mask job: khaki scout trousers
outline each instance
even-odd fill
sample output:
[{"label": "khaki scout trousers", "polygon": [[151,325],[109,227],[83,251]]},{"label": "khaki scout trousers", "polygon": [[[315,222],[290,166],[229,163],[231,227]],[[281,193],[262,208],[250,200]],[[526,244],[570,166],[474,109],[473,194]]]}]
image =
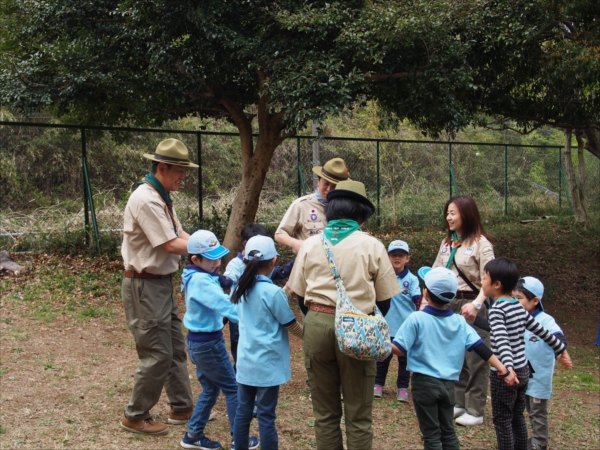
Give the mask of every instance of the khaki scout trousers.
[{"label": "khaki scout trousers", "polygon": [[151,418],[150,409],[158,402],[164,385],[171,406],[177,412],[191,411],[193,407],[192,393],[188,373],[184,339],[181,328],[182,322],[178,315],[178,309],[173,296],[173,284],[170,278],[156,279],[124,278],[122,285],[122,299],[127,323],[134,338],[139,359],[139,365],[134,374],[134,384],[131,399],[125,410],[125,416],[132,420],[143,420]]},{"label": "khaki scout trousers", "polygon": [[[455,383],[455,391],[456,407],[465,408],[467,413],[476,417],[483,417],[487,398],[490,368],[489,364],[481,358],[474,352],[466,352],[464,364],[460,374],[459,381]],[[451,308],[454,313],[460,314],[462,306],[473,301],[472,299],[465,299],[456,297],[451,304]],[[471,325],[487,346],[491,347],[490,333],[477,327]],[[478,312],[478,316],[488,320],[488,310],[484,304]]]},{"label": "khaki scout trousers", "polygon": [[[345,355],[339,350],[334,331],[334,315],[310,310],[307,315],[304,324],[304,344],[305,360],[315,419],[315,429],[317,449],[324,450],[343,450],[343,441],[340,424],[344,412],[345,418],[347,445],[347,450],[368,450],[372,448],[372,410],[374,383],[376,368],[375,361],[360,361]],[[340,396],[340,384],[343,392],[343,412]]]}]

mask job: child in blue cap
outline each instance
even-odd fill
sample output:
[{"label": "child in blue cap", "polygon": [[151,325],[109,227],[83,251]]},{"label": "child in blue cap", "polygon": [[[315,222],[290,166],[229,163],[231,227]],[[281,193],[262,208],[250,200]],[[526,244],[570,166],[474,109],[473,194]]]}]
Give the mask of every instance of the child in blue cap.
[{"label": "child in blue cap", "polygon": [[[191,361],[195,364],[198,380],[203,388],[188,424],[188,429],[180,443],[181,447],[188,449],[221,449],[221,444],[208,438],[204,432],[213,407],[221,390],[225,395],[228,415],[232,436],[238,403],[237,386],[235,374],[226,349],[222,331],[224,316],[234,323],[239,321],[236,307],[229,302],[229,296],[225,294],[219,282],[218,272],[222,257],[228,254],[229,250],[222,246],[212,232],[200,229],[191,235],[187,244],[189,262],[182,274],[183,283],[182,290],[185,289],[186,311],[183,322],[188,331],[186,344]],[[252,437],[249,449],[258,447],[258,438]]]},{"label": "child in blue cap", "polygon": [[[549,428],[547,404],[552,394],[552,384],[555,362],[555,355],[551,347],[529,330],[525,330],[525,354],[535,371],[529,381],[526,393],[526,401],[525,406],[528,412],[532,429],[531,450],[537,450],[548,449],[548,432]],[[562,330],[556,323],[553,317],[545,312],[542,303],[542,299],[544,292],[544,285],[536,278],[528,276],[520,279],[513,293],[514,296],[525,309],[534,319],[566,345],[566,339]],[[565,349],[556,359],[564,368],[572,368],[572,362]]]},{"label": "child in blue cap", "polygon": [[279,387],[291,379],[290,351],[288,331],[302,339],[302,326],[297,323],[286,296],[282,289],[272,283],[270,276],[275,266],[278,254],[272,239],[266,236],[254,236],[246,243],[244,259],[246,266],[231,297],[231,303],[236,304],[240,320],[239,324],[240,340],[237,365],[238,403],[234,426],[234,440],[238,450],[245,450],[252,447],[248,444],[249,429],[256,398],[257,400],[259,430],[262,448],[276,450],[278,446],[278,438],[275,424]]},{"label": "child in blue cap", "polygon": [[[408,244],[402,240],[393,240],[388,247],[388,254],[397,278],[398,282],[402,289],[400,293],[392,297],[390,308],[385,317],[391,332],[397,331],[409,315],[420,308],[422,296],[417,277],[411,273],[407,265],[410,260],[410,250]],[[408,402],[408,390],[410,379],[410,372],[406,371],[407,361],[406,356],[398,356],[397,401]],[[378,361],[375,380],[374,397],[380,399],[383,395],[383,388],[393,354],[383,361]],[[395,336],[391,335],[392,341]]]},{"label": "child in blue cap", "polygon": [[[236,258],[231,259],[226,268],[221,279],[221,284],[224,289],[230,289],[231,294],[234,291],[243,272],[246,266],[243,261],[245,252],[245,247],[249,239],[255,236],[268,236],[268,231],[263,225],[256,223],[248,223],[241,230],[242,247],[244,250],[238,253]],[[239,339],[239,331],[238,324],[231,321],[230,328],[231,353],[234,360],[234,370],[236,369],[237,357],[237,351]],[[275,281],[284,279],[289,277],[295,260],[283,265],[275,268],[270,275],[271,280]]]},{"label": "child in blue cap", "polygon": [[[466,351],[474,351],[483,359],[497,369],[500,374],[508,374],[507,370],[462,316],[454,313],[448,306],[457,293],[458,284],[456,275],[448,269],[443,267],[432,268],[424,267],[418,270],[419,277],[424,280],[425,287],[423,295],[428,304],[423,310],[409,315],[396,333],[392,348],[393,354],[409,356],[407,368],[412,374],[412,397],[425,448],[443,448],[447,450],[459,449],[460,445],[455,432],[453,420],[455,403],[454,384],[459,378]],[[514,373],[503,379],[509,386],[515,381]]]}]

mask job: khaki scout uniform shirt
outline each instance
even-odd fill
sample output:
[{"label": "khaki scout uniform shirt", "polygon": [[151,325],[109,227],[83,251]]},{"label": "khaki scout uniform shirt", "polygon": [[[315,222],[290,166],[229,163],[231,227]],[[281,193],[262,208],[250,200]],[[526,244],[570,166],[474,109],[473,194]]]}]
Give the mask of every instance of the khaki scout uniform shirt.
[{"label": "khaki scout uniform shirt", "polygon": [[314,235],[321,234],[326,224],[325,213],[325,206],[317,199],[314,193],[296,199],[290,206],[286,212],[275,234],[287,234],[293,238],[303,241]]},{"label": "khaki scout uniform shirt", "polygon": [[[389,299],[401,291],[399,284],[385,248],[380,241],[368,234],[361,231],[356,231],[331,248],[332,252],[349,297],[355,306],[366,314],[372,313],[376,302]],[[298,254],[287,285],[297,294],[305,297],[305,304],[314,303],[335,307],[337,302],[337,289],[323,248],[320,236],[313,236],[304,242]]]},{"label": "khaki scout uniform shirt", "polygon": [[[459,247],[455,255],[455,262],[463,273],[477,288],[481,288],[484,267],[487,263],[495,258],[492,244],[483,235],[475,242],[464,243]],[[441,245],[433,267],[446,267],[451,251],[451,247],[443,241]],[[472,290],[459,275],[453,263],[450,269],[458,276],[458,290],[461,291],[471,292]]]},{"label": "khaki scout uniform shirt", "polygon": [[[131,195],[125,208],[122,253],[125,270],[133,270],[137,272],[146,272],[158,275],[166,275],[177,271],[179,267],[180,256],[166,252],[161,244],[176,238],[172,221],[165,202],[154,188],[145,183],[137,188]],[[182,230],[181,226],[173,208],[173,214],[176,219],[179,234]]]}]

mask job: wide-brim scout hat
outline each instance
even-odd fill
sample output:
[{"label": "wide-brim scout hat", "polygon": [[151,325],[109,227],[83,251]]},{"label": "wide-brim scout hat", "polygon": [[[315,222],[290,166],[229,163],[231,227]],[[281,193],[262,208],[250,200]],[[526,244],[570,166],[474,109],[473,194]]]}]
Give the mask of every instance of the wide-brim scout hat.
[{"label": "wide-brim scout hat", "polygon": [[198,168],[199,166],[190,161],[187,147],[180,141],[176,139],[171,138],[162,141],[157,146],[154,154],[143,154],[144,157],[153,161],[159,162],[192,168]]},{"label": "wide-brim scout hat", "polygon": [[360,182],[351,180],[347,180],[339,182],[334,190],[330,191],[327,195],[328,202],[336,198],[350,198],[366,205],[371,209],[371,213],[374,213],[375,208],[372,202],[367,198],[364,184]]},{"label": "wide-brim scout hat", "polygon": [[320,177],[325,179],[331,183],[336,184],[342,181],[349,179],[348,170],[344,161],[342,158],[333,158],[325,163],[325,165],[321,166],[316,166],[312,168],[312,171]]}]

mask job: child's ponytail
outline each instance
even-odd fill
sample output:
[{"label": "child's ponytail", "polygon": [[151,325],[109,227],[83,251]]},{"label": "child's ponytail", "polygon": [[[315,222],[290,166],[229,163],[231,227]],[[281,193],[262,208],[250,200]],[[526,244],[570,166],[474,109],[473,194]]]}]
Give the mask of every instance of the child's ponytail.
[{"label": "child's ponytail", "polygon": [[243,296],[255,286],[256,282],[256,276],[259,270],[269,267],[271,260],[264,261],[252,257],[260,251],[254,249],[249,255],[250,259],[244,259],[246,267],[240,278],[237,286],[231,296],[231,303],[238,304]]}]

